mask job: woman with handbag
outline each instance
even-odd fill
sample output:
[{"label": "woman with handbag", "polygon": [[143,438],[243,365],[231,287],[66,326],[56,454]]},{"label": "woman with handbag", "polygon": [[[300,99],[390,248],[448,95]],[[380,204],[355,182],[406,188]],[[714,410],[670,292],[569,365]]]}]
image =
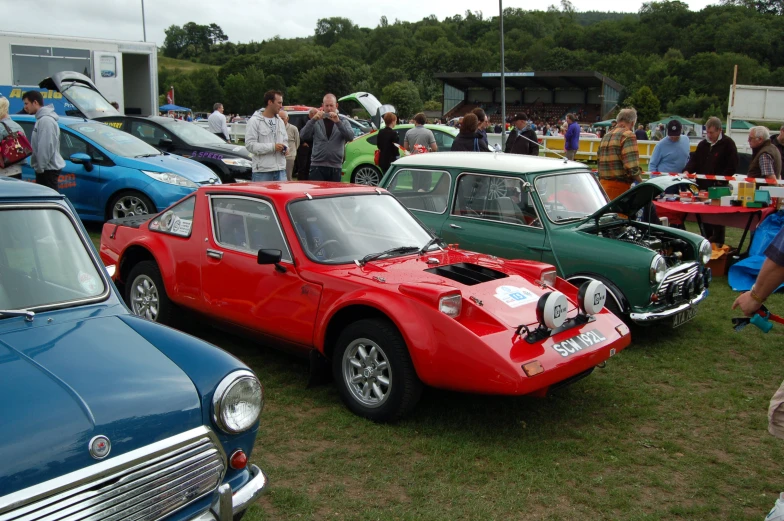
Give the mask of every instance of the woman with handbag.
[{"label": "woman with handbag", "polygon": [[399,135],[394,129],[398,120],[394,113],[389,112],[382,115],[386,126],[379,131],[377,139],[378,157],[378,165],[381,169],[382,175],[388,170],[392,162],[396,160],[399,156],[399,150],[396,144],[399,144]]},{"label": "woman with handbag", "polygon": [[0,177],[12,177],[21,179],[23,161],[19,161],[11,164],[5,164],[9,160],[5,156],[5,152],[6,146],[13,146],[12,142],[19,133],[27,139],[21,126],[12,120],[8,114],[9,108],[9,102],[7,98],[0,96]]}]

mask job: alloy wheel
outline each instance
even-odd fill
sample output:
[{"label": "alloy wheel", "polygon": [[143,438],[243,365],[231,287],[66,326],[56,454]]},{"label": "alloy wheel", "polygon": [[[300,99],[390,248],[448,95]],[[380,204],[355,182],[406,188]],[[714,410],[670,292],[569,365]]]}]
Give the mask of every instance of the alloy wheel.
[{"label": "alloy wheel", "polygon": [[350,343],[344,352],[342,363],[344,380],[348,389],[355,400],[364,406],[373,408],[381,406],[389,397],[393,381],[388,359],[382,348],[376,343],[366,338],[359,338]]},{"label": "alloy wheel", "polygon": [[153,280],[146,275],[140,275],[133,281],[133,285],[131,291],[131,306],[133,313],[152,321],[157,322],[159,310],[159,299],[158,290]]},{"label": "alloy wheel", "polygon": [[113,219],[147,214],[151,211],[147,208],[147,204],[138,197],[133,195],[126,195],[116,201],[113,208]]}]

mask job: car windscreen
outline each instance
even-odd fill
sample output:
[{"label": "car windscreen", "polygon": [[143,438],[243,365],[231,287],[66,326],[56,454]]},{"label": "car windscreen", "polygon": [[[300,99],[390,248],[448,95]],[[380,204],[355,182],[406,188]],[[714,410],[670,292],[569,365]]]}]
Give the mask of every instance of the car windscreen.
[{"label": "car windscreen", "polygon": [[334,264],[343,264],[361,260],[367,256],[400,247],[400,252],[391,252],[384,257],[414,252],[431,241],[431,236],[393,196],[373,194],[327,197],[322,197],[294,202],[289,207],[290,216],[302,248],[313,261]]},{"label": "car windscreen", "polygon": [[112,116],[118,114],[117,110],[98,92],[86,86],[76,83],[72,83],[62,86],[63,95],[67,97],[79,110],[66,110],[66,115],[71,115],[80,116],[84,114],[88,117]]},{"label": "car windscreen", "polygon": [[597,179],[589,172],[568,173],[542,176],[537,178],[534,184],[548,218],[554,223],[569,221],[583,218],[592,214],[607,204],[607,199]]},{"label": "car windscreen", "polygon": [[[0,310],[17,310],[60,305],[100,296],[107,290],[104,280],[81,239],[73,222],[63,211],[47,208],[0,209]],[[0,320],[5,318],[0,312]]]},{"label": "car windscreen", "polygon": [[82,122],[69,125],[70,129],[93,141],[113,154],[123,157],[149,157],[162,155],[162,153],[135,136],[114,128],[106,124],[97,122]]},{"label": "car windscreen", "polygon": [[169,121],[159,122],[162,126],[190,145],[204,145],[225,144],[225,141],[209,131],[199,126],[189,122],[170,119]]}]

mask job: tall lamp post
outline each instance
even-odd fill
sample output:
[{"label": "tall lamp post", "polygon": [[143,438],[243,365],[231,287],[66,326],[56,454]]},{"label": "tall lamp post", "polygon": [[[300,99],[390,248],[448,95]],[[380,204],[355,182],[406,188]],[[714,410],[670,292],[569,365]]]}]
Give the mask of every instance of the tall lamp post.
[{"label": "tall lamp post", "polygon": [[142,15],[143,25],[143,36],[144,40],[142,41],[146,42],[146,24],[145,17],[144,0],[141,0]]},{"label": "tall lamp post", "polygon": [[505,150],[506,136],[506,113],[505,90],[505,71],[504,48],[503,10],[502,4],[502,0],[499,0],[500,22],[500,31],[501,45],[500,49],[501,53],[501,100],[502,106],[501,110],[502,120],[502,135],[501,140],[502,150]]}]

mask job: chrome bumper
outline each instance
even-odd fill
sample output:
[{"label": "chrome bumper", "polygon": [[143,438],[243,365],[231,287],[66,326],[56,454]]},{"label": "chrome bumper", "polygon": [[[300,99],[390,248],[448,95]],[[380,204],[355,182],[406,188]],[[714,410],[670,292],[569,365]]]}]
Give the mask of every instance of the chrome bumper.
[{"label": "chrome bumper", "polygon": [[261,496],[267,490],[268,480],[264,472],[255,465],[250,465],[249,470],[251,478],[244,486],[233,493],[229,484],[225,483],[220,486],[215,493],[216,497],[209,510],[192,517],[189,521],[232,521],[233,516],[245,510]]},{"label": "chrome bumper", "polygon": [[634,313],[630,313],[630,319],[635,322],[642,323],[648,323],[673,317],[675,315],[687,309],[696,305],[706,298],[709,292],[707,288],[705,288],[702,293],[689,301],[678,306],[679,307],[672,308],[658,312]]}]

